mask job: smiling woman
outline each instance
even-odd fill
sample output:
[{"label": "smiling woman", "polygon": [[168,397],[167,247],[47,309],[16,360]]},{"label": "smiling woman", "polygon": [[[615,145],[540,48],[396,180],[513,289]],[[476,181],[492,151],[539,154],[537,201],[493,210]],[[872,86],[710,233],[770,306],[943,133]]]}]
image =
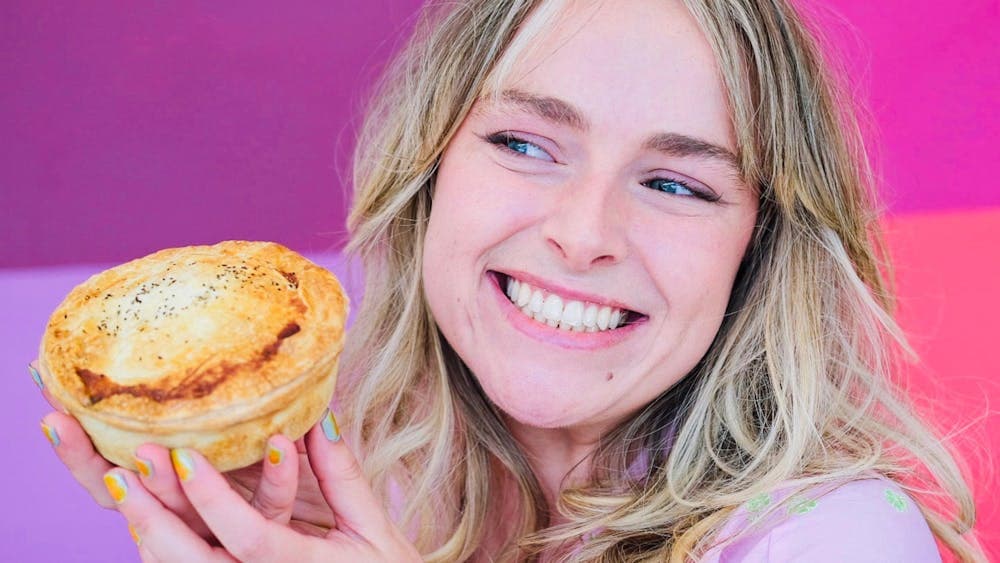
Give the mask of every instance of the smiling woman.
[{"label": "smiling woman", "polygon": [[[602,435],[689,373],[707,350],[722,322],[733,282],[752,235],[758,199],[723,155],[736,152],[724,93],[711,49],[684,7],[658,1],[625,14],[607,5],[577,6],[560,14],[556,31],[540,36],[512,65],[499,86],[499,101],[488,95],[477,102],[443,152],[434,185],[433,203],[424,242],[423,277],[428,304],[439,329],[474,375],[486,396],[505,413],[516,439],[541,427],[576,436],[558,464],[567,469],[586,456]],[[526,307],[532,320],[505,297],[499,282],[508,280],[532,288]],[[566,331],[589,307],[595,328],[602,307],[610,308],[604,331]],[[657,60],[669,73],[649,68],[648,60]],[[612,308],[616,326],[625,312],[627,324],[611,328]],[[672,88],[680,77],[687,87]],[[557,492],[558,480],[545,488]]]},{"label": "smiling woman", "polygon": [[[512,557],[624,560],[937,560],[930,530],[962,559],[981,558],[971,534],[971,498],[948,453],[916,422],[890,384],[896,351],[907,349],[890,315],[893,300],[882,277],[871,181],[847,102],[839,96],[805,27],[785,2],[600,2],[479,3],[441,15],[427,36],[416,39],[381,92],[356,158],[357,197],[350,224],[368,272],[365,308],[350,344],[357,383],[344,403],[377,490],[400,486],[410,493],[399,510],[431,559],[444,561]],[[941,490],[954,504],[932,504],[896,519],[881,509],[938,499]],[[959,514],[958,524],[936,514],[934,508]]]},{"label": "smiling woman", "polygon": [[[193,452],[172,452],[181,479],[168,469],[163,449],[140,449],[161,469],[141,483],[117,469],[109,472],[111,497],[139,531],[144,556],[273,559],[280,556],[344,560],[519,561],[938,561],[935,541],[962,560],[983,560],[974,536],[972,500],[954,459],[912,413],[892,382],[896,355],[908,349],[892,317],[892,296],[883,278],[872,183],[849,108],[832,84],[812,38],[792,7],[780,0],[601,0],[592,2],[486,0],[433,5],[379,91],[357,147],[351,249],[365,262],[365,298],[345,350],[340,398],[348,441],[359,452],[359,466],[328,415],[304,444],[312,472],[299,481],[295,455],[263,466],[263,476],[229,475],[252,500],[238,499],[219,474]],[[99,473],[72,422],[53,414],[48,420],[66,438],[58,451],[82,483]],[[277,436],[268,446],[285,452],[294,446]]]}]

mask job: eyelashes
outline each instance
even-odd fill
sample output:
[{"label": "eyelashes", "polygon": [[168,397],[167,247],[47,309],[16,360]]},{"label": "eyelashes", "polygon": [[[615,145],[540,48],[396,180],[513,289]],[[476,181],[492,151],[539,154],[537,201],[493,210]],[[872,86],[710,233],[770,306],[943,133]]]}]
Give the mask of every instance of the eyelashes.
[{"label": "eyelashes", "polygon": [[[519,136],[512,131],[503,130],[485,136],[484,140],[493,145],[501,152],[515,157],[535,159],[546,162],[556,162],[555,158],[547,151],[537,144]],[[668,175],[654,177],[640,183],[646,187],[670,195],[693,198],[712,203],[720,201],[721,197],[709,188],[702,187],[698,184],[676,175]]]},{"label": "eyelashes", "polygon": [[690,197],[695,197],[710,202],[716,202],[722,199],[718,195],[707,190],[694,187],[682,179],[657,177],[641,183],[646,187],[669,194]]},{"label": "eyelashes", "polygon": [[487,136],[486,140],[500,149],[513,154],[555,162],[555,159],[546,151],[536,144],[521,138],[508,131],[500,131]]}]

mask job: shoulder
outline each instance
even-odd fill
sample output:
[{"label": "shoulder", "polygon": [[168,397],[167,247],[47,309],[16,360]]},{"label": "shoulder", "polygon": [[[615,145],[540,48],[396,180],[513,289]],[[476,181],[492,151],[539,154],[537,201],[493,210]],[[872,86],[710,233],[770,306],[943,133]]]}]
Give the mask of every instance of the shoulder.
[{"label": "shoulder", "polygon": [[720,562],[791,561],[850,561],[854,563],[881,562],[941,562],[933,535],[915,502],[892,481],[882,478],[870,478],[810,489],[802,492],[783,490],[757,497],[736,511],[722,531],[722,540],[730,536],[733,540],[707,552],[704,560]]}]

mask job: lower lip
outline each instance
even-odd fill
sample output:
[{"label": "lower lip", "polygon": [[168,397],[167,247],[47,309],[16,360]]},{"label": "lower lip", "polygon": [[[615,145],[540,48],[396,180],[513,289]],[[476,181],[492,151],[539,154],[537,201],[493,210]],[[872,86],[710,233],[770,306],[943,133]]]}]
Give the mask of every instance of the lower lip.
[{"label": "lower lip", "polygon": [[536,340],[563,348],[581,350],[596,350],[614,346],[634,333],[644,324],[641,320],[613,330],[594,332],[578,332],[564,330],[541,323],[527,316],[513,304],[502,290],[496,277],[490,273],[490,284],[504,316],[516,330]]}]

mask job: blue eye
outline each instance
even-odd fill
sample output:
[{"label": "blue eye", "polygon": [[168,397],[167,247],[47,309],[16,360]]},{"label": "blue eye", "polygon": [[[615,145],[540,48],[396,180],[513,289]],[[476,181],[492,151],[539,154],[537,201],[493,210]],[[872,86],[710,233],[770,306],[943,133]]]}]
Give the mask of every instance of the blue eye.
[{"label": "blue eye", "polygon": [[688,197],[693,197],[711,202],[718,201],[719,197],[717,195],[693,188],[686,183],[680,180],[667,178],[655,178],[642,183],[646,187],[669,194]]},{"label": "blue eye", "polygon": [[671,194],[691,196],[696,195],[687,185],[682,182],[675,180],[661,178],[657,178],[644,183],[649,187],[656,190]]},{"label": "blue eye", "polygon": [[515,136],[509,132],[497,132],[487,137],[487,141],[497,146],[501,149],[522,155],[543,160],[555,161],[544,149],[535,144]]}]

